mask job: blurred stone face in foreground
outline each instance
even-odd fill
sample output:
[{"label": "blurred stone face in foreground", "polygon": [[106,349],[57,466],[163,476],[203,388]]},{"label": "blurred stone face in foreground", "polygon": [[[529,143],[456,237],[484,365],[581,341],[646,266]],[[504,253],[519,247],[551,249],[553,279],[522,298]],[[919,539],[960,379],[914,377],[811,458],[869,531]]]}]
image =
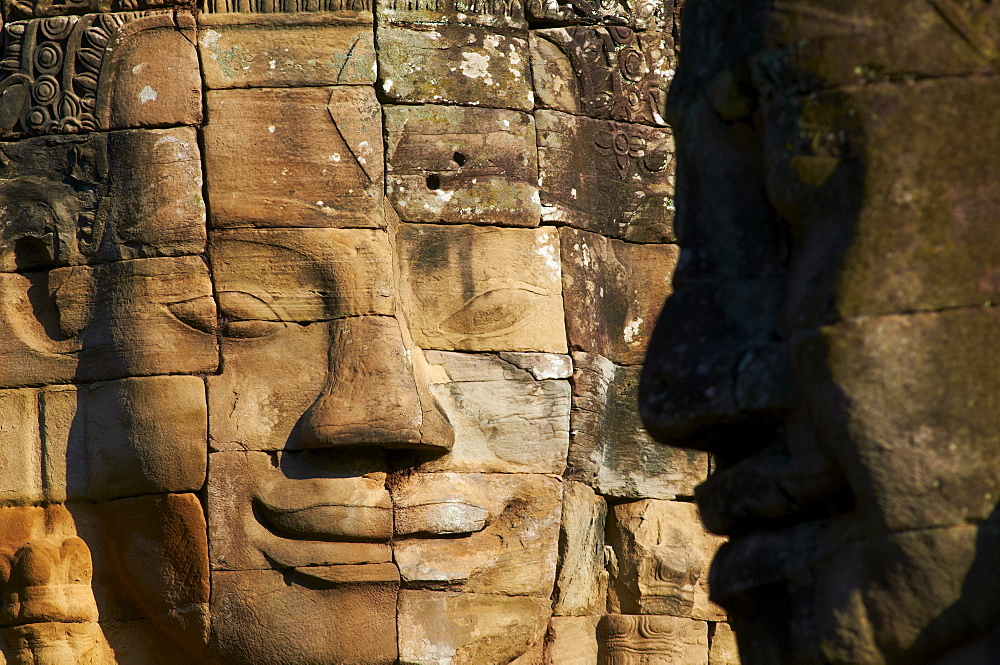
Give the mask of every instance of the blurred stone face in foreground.
[{"label": "blurred stone face in foreground", "polygon": [[676,231],[682,248],[673,287],[650,343],[640,390],[643,419],[653,436],[666,443],[710,452],[717,464],[696,493],[702,518],[710,531],[731,536],[713,561],[711,597],[729,611],[744,663],[987,664],[1000,659],[998,578],[1000,471],[1000,364],[993,350],[1000,341],[1000,233],[1000,126],[997,122],[999,10],[995,2],[946,0],[882,2],[692,2],[684,9],[682,55],[667,105],[678,149]]},{"label": "blurred stone face in foreground", "polygon": [[707,599],[707,562],[721,541],[698,524],[690,498],[708,471],[707,454],[657,447],[640,426],[634,405],[639,366],[657,308],[669,292],[678,249],[672,244],[673,142],[664,120],[666,91],[675,60],[673,6],[656,3],[364,2],[210,2],[196,10],[155,0],[57,3],[5,1],[0,85],[0,664],[133,665],[612,664],[721,665],[735,661],[724,613]]}]

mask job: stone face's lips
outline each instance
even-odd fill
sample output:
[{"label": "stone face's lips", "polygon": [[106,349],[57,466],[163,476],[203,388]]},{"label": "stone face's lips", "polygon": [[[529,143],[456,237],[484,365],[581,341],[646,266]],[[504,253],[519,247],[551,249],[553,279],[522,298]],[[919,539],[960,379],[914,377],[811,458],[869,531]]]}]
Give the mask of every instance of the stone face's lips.
[{"label": "stone face's lips", "polygon": [[392,512],[389,506],[322,504],[299,508],[281,508],[270,504],[259,498],[255,501],[260,521],[279,535],[298,540],[332,541],[388,542],[392,535]]},{"label": "stone face's lips", "polygon": [[397,506],[395,512],[395,535],[425,534],[438,535],[455,535],[476,533],[485,529],[488,513],[484,507],[456,499],[452,499],[411,505]]}]

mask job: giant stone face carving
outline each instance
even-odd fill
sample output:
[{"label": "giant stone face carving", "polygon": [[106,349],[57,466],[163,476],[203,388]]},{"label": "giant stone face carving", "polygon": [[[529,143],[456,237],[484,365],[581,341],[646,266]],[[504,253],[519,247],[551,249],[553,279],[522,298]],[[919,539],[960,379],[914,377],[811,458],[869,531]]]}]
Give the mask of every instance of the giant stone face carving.
[{"label": "giant stone face carving", "polygon": [[745,663],[990,663],[999,658],[997,576],[1000,366],[991,350],[998,343],[997,214],[1000,135],[996,124],[998,10],[995,2],[717,2],[702,0],[686,6],[682,58],[668,101],[678,145],[677,230],[682,249],[674,286],[652,339],[642,386],[644,421],[659,440],[712,452],[718,467],[696,493],[702,517],[711,531],[732,536],[712,564],[712,597],[730,612]]},{"label": "giant stone face carving", "polygon": [[725,618],[705,592],[705,560],[719,542],[696,525],[687,497],[708,468],[705,455],[659,450],[638,427],[632,408],[641,353],[676,256],[671,225],[673,144],[662,106],[674,56],[671,9],[649,3],[385,2],[208,2],[198,10],[159,1],[69,3],[3,2],[4,34],[0,87],[0,663],[105,664],[554,663],[708,662],[710,625]]}]

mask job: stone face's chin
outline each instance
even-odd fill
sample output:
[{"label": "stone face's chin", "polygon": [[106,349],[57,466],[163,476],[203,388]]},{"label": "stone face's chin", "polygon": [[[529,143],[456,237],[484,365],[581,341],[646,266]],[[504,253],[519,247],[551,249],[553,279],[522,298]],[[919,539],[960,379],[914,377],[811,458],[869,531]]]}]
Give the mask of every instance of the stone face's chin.
[{"label": "stone face's chin", "polygon": [[326,665],[330,663],[356,663],[360,665],[389,665],[397,659],[396,608],[399,579],[396,567],[390,563],[353,566],[322,566],[288,570],[217,571],[213,573],[213,637],[209,650],[223,661],[248,665],[272,665],[276,663],[294,663],[298,665]]}]

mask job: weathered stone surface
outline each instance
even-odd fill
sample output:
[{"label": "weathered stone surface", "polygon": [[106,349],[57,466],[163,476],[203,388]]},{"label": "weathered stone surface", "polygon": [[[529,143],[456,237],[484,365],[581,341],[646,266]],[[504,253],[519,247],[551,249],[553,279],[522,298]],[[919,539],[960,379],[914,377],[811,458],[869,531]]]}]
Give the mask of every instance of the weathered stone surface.
[{"label": "weathered stone surface", "polygon": [[201,194],[201,166],[196,134],[192,128],[164,130],[132,130],[82,136],[39,137],[0,145],[7,162],[0,180],[0,204],[10,210],[0,238],[0,270],[9,271],[151,256],[194,254],[203,251],[205,244],[205,212]]},{"label": "weathered stone surface", "polygon": [[210,454],[208,488],[208,519],[212,569],[217,570],[283,569],[332,565],[379,564],[391,562],[391,555],[388,543],[392,535],[392,506],[385,485],[385,468],[380,451],[329,458],[309,453],[227,452]]},{"label": "weathered stone surface", "polygon": [[602,617],[598,630],[599,657],[597,665],[643,665],[650,662],[659,665],[708,665],[708,639],[706,623],[689,619],[666,616],[642,616],[610,614]]},{"label": "weathered stone surface", "polygon": [[209,254],[222,317],[229,322],[230,336],[239,337],[238,322],[245,321],[247,327],[256,322],[306,323],[344,317],[377,314],[390,316],[396,312],[392,271],[393,259],[388,237],[384,231],[363,229],[232,229],[213,232]]},{"label": "weathered stone surface", "polygon": [[[77,288],[56,291],[54,295],[60,312],[60,322],[64,327],[74,321],[62,313],[73,314],[82,310],[90,314],[79,327],[80,359],[76,372],[77,380],[99,380],[130,376],[212,372],[219,365],[215,334],[216,311],[208,269],[201,257],[139,259],[102,265],[91,269],[82,267],[58,269],[51,273],[66,273],[66,283]],[[87,279],[78,279],[72,271],[83,272]],[[155,345],[140,340],[156,340]]]},{"label": "weathered stone surface", "polygon": [[612,577],[609,598],[612,611],[633,614],[661,614],[715,621],[726,618],[724,613],[708,601],[708,576],[709,562],[723,540],[706,532],[699,519],[695,505],[690,503],[647,499],[614,506],[609,515],[609,541],[615,551],[616,563]]},{"label": "weathered stone surface", "polygon": [[47,134],[150,126],[193,125],[201,121],[201,83],[197,54],[194,47],[194,16],[187,12],[146,14],[142,13],[102,14],[36,19],[8,24],[4,46],[5,69],[0,133]]},{"label": "weathered stone surface", "polygon": [[493,350],[566,353],[558,240],[553,229],[498,229],[469,226],[447,226],[402,224],[398,238],[404,301],[415,342],[422,348],[472,351]]},{"label": "weathered stone surface", "polygon": [[558,615],[598,615],[605,611],[608,575],[605,569],[605,529],[607,506],[605,499],[583,483],[568,481],[563,485],[563,500],[560,537],[560,549],[559,570],[556,582],[554,613]]},{"label": "weathered stone surface", "polygon": [[577,115],[654,125],[665,125],[666,92],[674,67],[674,43],[670,33],[635,33],[629,28],[618,26],[599,27],[582,26],[531,31],[532,73],[535,93],[540,106]]},{"label": "weathered stone surface", "polygon": [[[1000,374],[996,359],[984,359],[983,352],[1000,342],[1000,308],[990,307],[866,318],[825,327],[802,342],[796,355],[797,374],[824,434],[834,447],[838,465],[845,471],[855,491],[872,498],[872,505],[859,520],[858,528],[873,534],[887,530],[908,530],[930,525],[939,527],[991,519],[1000,495],[1000,478],[995,471],[1000,465]],[[878,474],[870,470],[871,459],[879,460]]]},{"label": "weathered stone surface", "polygon": [[160,635],[190,648],[204,645],[207,616],[195,609],[209,601],[208,540],[203,506],[195,494],[159,494],[92,503],[72,503],[67,505],[75,521],[79,534],[90,546],[94,564],[94,591],[103,622],[149,618],[158,622]]},{"label": "weathered stone surface", "polygon": [[300,88],[209,91],[206,97],[210,119],[204,133],[211,223],[214,227],[381,227],[384,223],[381,208],[383,169],[382,136],[379,107],[372,89],[359,86],[340,86],[333,88]]},{"label": "weathered stone surface", "polygon": [[379,36],[378,60],[379,66],[379,85],[390,102],[472,105],[530,111],[534,105],[529,70],[529,55],[526,31],[503,34],[479,26],[467,25],[419,24],[404,26],[380,22],[378,26]]},{"label": "weathered stone surface", "polygon": [[668,131],[639,125],[585,118],[556,111],[540,110],[534,115],[538,134],[539,186],[543,222],[556,222],[635,242],[670,242],[674,237],[672,225],[674,152],[673,141]]},{"label": "weathered stone surface", "polygon": [[573,408],[571,416],[571,441],[568,458],[568,477],[590,484],[603,494],[626,498],[643,498],[672,499],[678,496],[692,496],[697,485],[705,480],[708,474],[708,456],[698,451],[683,451],[665,447],[653,441],[645,431],[635,411],[639,368],[618,366],[601,356],[577,352],[573,354],[575,369],[573,380]]},{"label": "weathered stone surface", "polygon": [[43,497],[42,463],[37,389],[16,389],[12,390],[0,390],[0,473],[0,505],[27,504],[41,501]]},{"label": "weathered stone surface", "polygon": [[[170,612],[158,617],[105,622],[101,624],[102,631],[115,652],[115,665],[185,665],[191,662],[191,653],[203,652],[208,639],[208,624],[209,608],[207,602]],[[167,623],[177,630],[173,636],[164,635],[163,626]]]},{"label": "weathered stone surface", "polygon": [[679,253],[675,245],[635,245],[574,229],[564,228],[559,230],[563,261],[563,282],[567,300],[580,304],[570,311],[566,325],[570,345],[573,349],[601,355],[621,364],[638,364],[642,361],[647,341],[663,298],[671,293],[671,275]]},{"label": "weathered stone surface", "polygon": [[[259,665],[308,662],[321,663],[343,662],[390,665],[396,661],[396,600],[398,579],[391,564],[361,566],[324,566],[286,571],[256,570],[213,572],[211,652],[225,661]],[[349,568],[345,575],[340,568]]]},{"label": "weathered stone surface", "polygon": [[387,141],[387,172],[386,189],[388,198],[403,221],[490,224],[508,226],[537,226],[540,219],[537,155],[534,120],[529,114],[505,110],[435,106],[385,106],[384,110]]},{"label": "weathered stone surface", "polygon": [[547,655],[546,665],[596,665],[598,656],[597,627],[601,616],[555,616],[550,619],[547,636]]},{"label": "weathered stone surface", "polygon": [[[562,474],[569,444],[570,389],[568,382],[560,380],[537,380],[527,372],[490,355],[430,351],[425,354],[431,370],[432,391],[443,407],[455,431],[455,447],[446,455],[421,465],[421,471],[503,472]],[[551,359],[564,357],[547,354]]]},{"label": "weathered stone surface", "polygon": [[499,357],[503,360],[529,372],[537,380],[570,378],[573,373],[572,359],[564,354],[534,353],[500,352]]},{"label": "weathered stone surface", "polygon": [[[398,533],[393,546],[393,558],[407,587],[445,588],[467,592],[539,597],[549,603],[555,576],[562,492],[559,481],[548,476],[525,474],[416,473],[394,481],[390,486],[396,514],[406,517],[396,525],[421,524],[413,533]],[[446,537],[461,534],[464,538]]]},{"label": "weathered stone surface", "polygon": [[155,376],[92,384],[75,388],[67,386],[44,390],[41,394],[45,493],[49,500],[98,500],[157,493],[197,491],[204,485],[206,470],[205,440],[207,431],[207,413],[204,381],[198,376]]},{"label": "weathered stone surface", "polygon": [[709,654],[709,665],[740,665],[739,653],[735,635],[728,623],[720,622],[712,625],[710,633],[710,640],[711,646]]},{"label": "weathered stone surface", "polygon": [[675,0],[668,0],[664,2],[655,2],[651,0],[639,0],[635,3],[624,0],[613,0],[609,2],[600,2],[596,0],[586,0],[579,2],[569,2],[562,0],[529,0],[526,4],[526,13],[530,19],[545,22],[557,22],[561,24],[584,24],[605,23],[614,25],[623,24],[637,30],[668,29],[672,22],[672,11]]},{"label": "weathered stone surface", "polygon": [[548,598],[539,598],[431,591],[402,590],[399,595],[399,661],[408,665],[498,665],[509,663],[543,639],[550,608]]},{"label": "weathered stone surface", "polygon": [[254,87],[285,87],[339,85],[369,85],[375,82],[376,65],[371,14],[365,13],[308,13],[253,14],[203,14],[199,20],[199,46],[206,85],[209,89]]}]

